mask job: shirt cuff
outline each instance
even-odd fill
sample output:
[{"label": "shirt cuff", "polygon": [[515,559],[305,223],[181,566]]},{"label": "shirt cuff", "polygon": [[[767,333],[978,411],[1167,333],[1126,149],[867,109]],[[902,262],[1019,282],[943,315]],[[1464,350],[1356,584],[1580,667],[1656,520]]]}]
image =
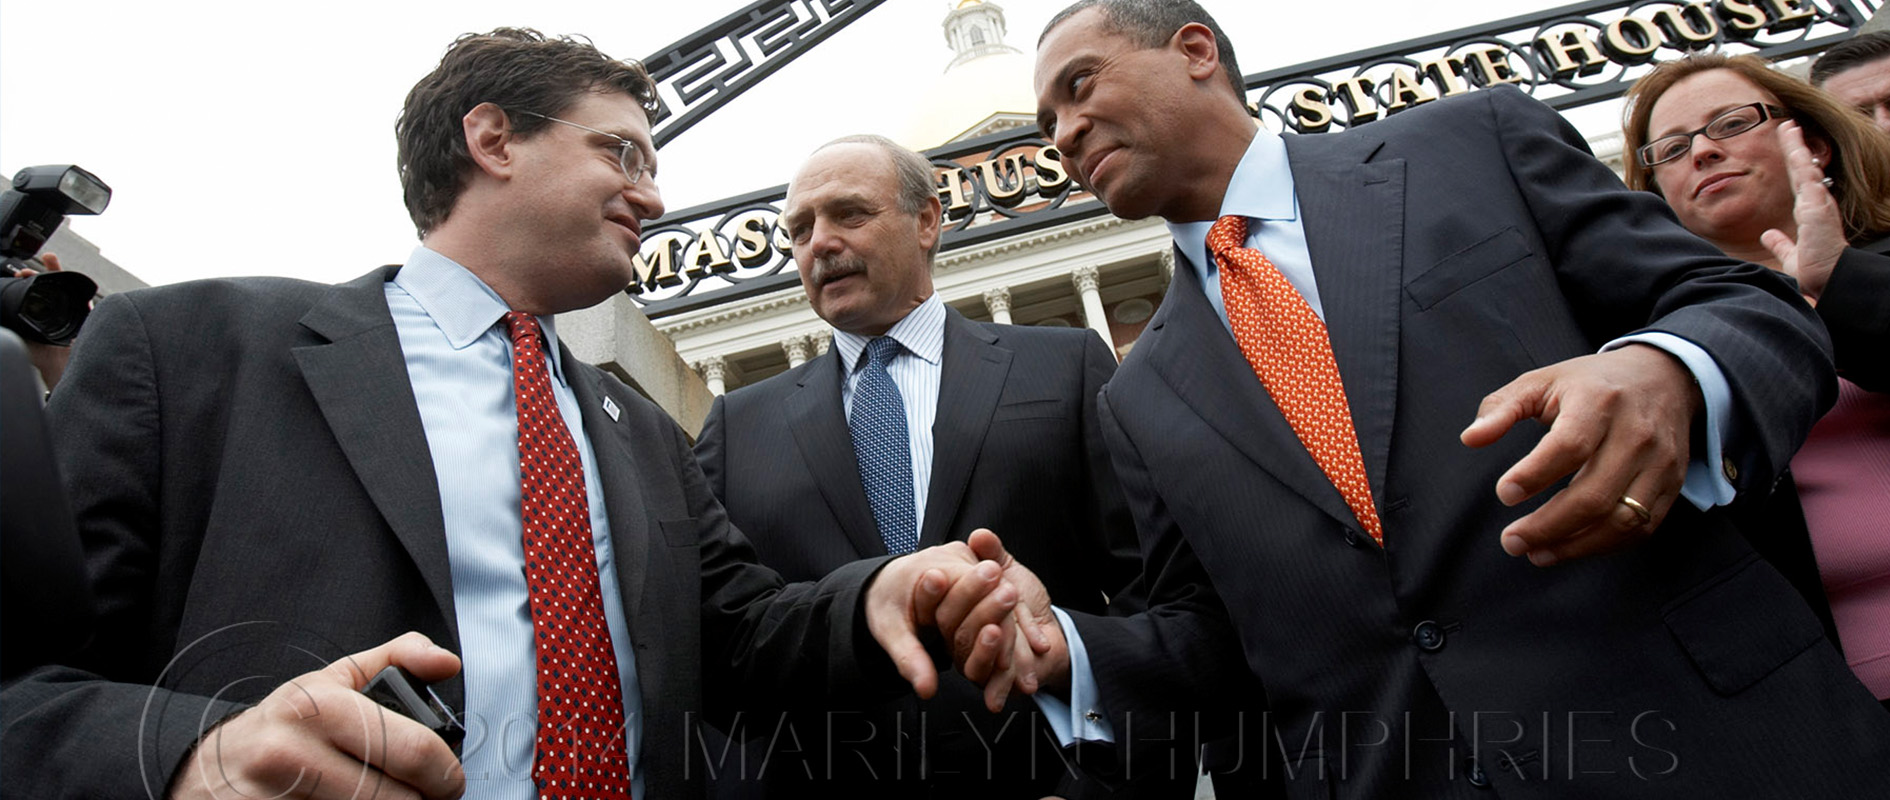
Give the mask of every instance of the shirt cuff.
[{"label": "shirt cuff", "polygon": [[1706,417],[1704,431],[1706,440],[1703,447],[1694,447],[1681,496],[1702,510],[1729,503],[1736,497],[1736,488],[1725,478],[1720,466],[1724,461],[1723,443],[1731,420],[1731,388],[1713,357],[1696,344],[1673,334],[1655,331],[1636,334],[1611,341],[1601,349],[1606,352],[1634,343],[1645,344],[1659,348],[1681,361],[1691,373],[1703,395]]},{"label": "shirt cuff", "polygon": [[1085,646],[1069,616],[1060,608],[1052,606],[1067,643],[1070,663],[1070,698],[1067,703],[1042,690],[1032,696],[1057,738],[1060,747],[1068,747],[1079,741],[1114,743],[1113,729],[1101,707],[1096,684]]}]

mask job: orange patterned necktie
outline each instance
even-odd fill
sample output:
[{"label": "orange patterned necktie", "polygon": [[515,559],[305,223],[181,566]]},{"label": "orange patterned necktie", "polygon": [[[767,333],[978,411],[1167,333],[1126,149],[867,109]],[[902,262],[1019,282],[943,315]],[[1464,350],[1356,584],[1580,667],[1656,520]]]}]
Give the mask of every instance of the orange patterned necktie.
[{"label": "orange patterned necktie", "polygon": [[1302,296],[1261,252],[1243,246],[1248,230],[1247,218],[1231,214],[1215,221],[1206,242],[1220,263],[1221,291],[1229,322],[1240,350],[1297,436],[1375,542],[1383,543],[1382,526],[1375,507],[1347,401],[1325,325]]}]

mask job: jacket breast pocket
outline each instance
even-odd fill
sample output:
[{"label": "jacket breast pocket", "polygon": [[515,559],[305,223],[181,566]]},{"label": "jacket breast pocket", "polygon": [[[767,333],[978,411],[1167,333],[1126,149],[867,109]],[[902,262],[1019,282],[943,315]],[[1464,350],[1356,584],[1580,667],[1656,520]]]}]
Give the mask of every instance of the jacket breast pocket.
[{"label": "jacket breast pocket", "polygon": [[1714,691],[1727,697],[1748,688],[1818,642],[1824,635],[1821,625],[1788,582],[1756,555],[1751,555],[1668,604],[1663,610],[1664,623]]},{"label": "jacket breast pocket", "polygon": [[665,543],[671,547],[695,547],[699,544],[698,533],[698,520],[694,518],[682,518],[684,519],[659,521],[659,526],[662,530]]},{"label": "jacket breast pocket", "polygon": [[1072,402],[1066,398],[1045,398],[1020,400],[1000,404],[995,410],[992,418],[993,422],[1009,420],[1036,419],[1068,419],[1073,415]]},{"label": "jacket breast pocket", "polygon": [[1507,227],[1437,262],[1406,285],[1406,291],[1422,311],[1426,310],[1459,291],[1529,257],[1532,253],[1520,232],[1513,227]]}]

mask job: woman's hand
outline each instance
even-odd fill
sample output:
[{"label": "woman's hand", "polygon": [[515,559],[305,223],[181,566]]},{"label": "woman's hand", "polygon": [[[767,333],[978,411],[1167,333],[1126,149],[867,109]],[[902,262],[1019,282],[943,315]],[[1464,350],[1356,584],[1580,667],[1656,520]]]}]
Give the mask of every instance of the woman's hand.
[{"label": "woman's hand", "polygon": [[1779,260],[1782,271],[1796,279],[1803,294],[1814,303],[1821,294],[1839,257],[1847,246],[1841,214],[1823,171],[1824,163],[1810,151],[1798,122],[1785,120],[1776,130],[1786,157],[1788,178],[1791,182],[1795,198],[1793,214],[1797,230],[1796,239],[1777,229],[1766,230],[1760,240]]}]

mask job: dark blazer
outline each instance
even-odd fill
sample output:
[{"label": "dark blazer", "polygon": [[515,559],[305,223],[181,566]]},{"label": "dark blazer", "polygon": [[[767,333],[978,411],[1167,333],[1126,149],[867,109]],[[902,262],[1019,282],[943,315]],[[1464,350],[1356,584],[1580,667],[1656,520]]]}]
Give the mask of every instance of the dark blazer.
[{"label": "dark blazer", "polygon": [[[212,280],[113,295],[96,308],[50,410],[60,460],[88,555],[100,616],[98,637],[79,657],[8,684],[0,697],[6,728],[0,751],[10,797],[159,797],[201,730],[295,676],[414,629],[453,651],[459,647],[436,477],[382,286],[398,269],[390,267],[336,287],[279,279]],[[651,797],[699,795],[701,769],[684,769],[706,694],[726,690],[769,707],[843,687],[855,693],[891,690],[883,654],[861,674],[848,656],[865,631],[856,606],[871,560],[817,585],[787,586],[759,564],[708,489],[680,430],[646,398],[560,349],[601,473],[643,703],[641,768]],[[459,708],[464,688],[458,679],[443,684],[446,701]],[[600,410],[606,396],[622,411],[619,419]]]},{"label": "dark blazer", "polygon": [[[1553,111],[1505,87],[1428,105],[1343,133],[1285,139],[1319,291],[1386,539],[1382,550],[1356,530],[1356,523],[1258,382],[1187,268],[1180,269],[1161,309],[1098,402],[1111,452],[1142,537],[1155,613],[1135,620],[1078,619],[1112,715],[1224,704],[1236,685],[1262,699],[1245,718],[1251,768],[1289,797],[1478,797],[1481,783],[1508,797],[1880,797],[1890,790],[1890,719],[1853,677],[1795,591],[1724,518],[1679,502],[1655,536],[1624,552],[1541,570],[1500,550],[1498,532],[1550,494],[1509,509],[1494,500],[1496,479],[1535,445],[1545,428],[1529,422],[1480,451],[1457,441],[1484,396],[1524,372],[1596,351],[1607,340],[1645,328],[1672,332],[1707,349],[1730,380],[1738,434],[1726,442],[1725,472],[1739,489],[1765,491],[1835,393],[1827,341],[1791,286],[1764,268],[1733,262],[1683,230],[1656,196],[1626,191]],[[1149,674],[1186,675],[1158,685]]]},{"label": "dark blazer", "polygon": [[[1135,535],[1100,438],[1094,395],[1115,370],[1115,361],[1097,334],[1084,330],[1020,327],[974,322],[947,308],[931,479],[919,546],[964,539],[979,526],[996,530],[1012,553],[1035,570],[1059,604],[1099,615],[1141,572]],[[856,560],[887,553],[863,489],[841,399],[844,368],[835,350],[779,375],[716,399],[695,448],[706,476],[734,522],[751,538],[760,560],[792,580],[816,580]],[[851,716],[835,775],[867,796],[914,795],[930,784],[940,797],[962,797],[974,784],[985,796],[1037,798],[1053,792],[1065,771],[1031,700],[1019,697],[999,716],[984,710],[979,690],[955,673],[945,674],[940,697],[926,703],[909,696]],[[826,749],[811,747],[826,718],[799,718],[801,752],[775,754],[766,777],[771,796],[796,796],[809,790],[799,763],[827,764]],[[904,785],[887,783],[894,775],[910,779]]]},{"label": "dark blazer", "polygon": [[1886,357],[1886,345],[1890,345],[1890,238],[1845,249],[1835,267],[1816,308],[1832,339],[1838,373],[1863,388],[1873,391],[1890,391],[1890,357]]}]

